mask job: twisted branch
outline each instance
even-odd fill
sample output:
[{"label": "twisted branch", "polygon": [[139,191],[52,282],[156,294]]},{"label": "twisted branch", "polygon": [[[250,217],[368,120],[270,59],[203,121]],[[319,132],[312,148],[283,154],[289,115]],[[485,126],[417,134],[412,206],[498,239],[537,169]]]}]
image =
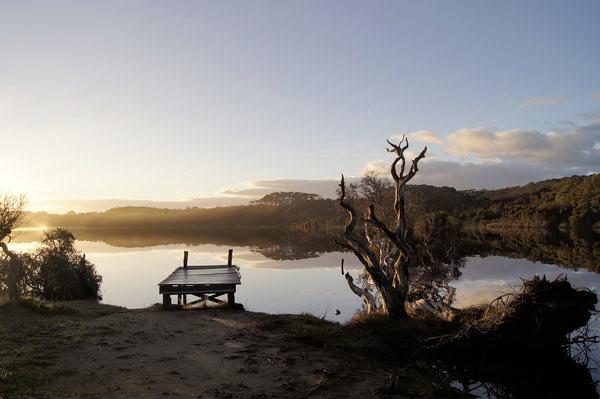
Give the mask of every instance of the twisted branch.
[{"label": "twisted branch", "polygon": [[367,268],[374,268],[378,263],[375,254],[360,241],[354,237],[353,233],[357,223],[358,218],[357,213],[353,206],[346,201],[346,193],[345,180],[342,173],[341,181],[339,185],[340,191],[339,205],[349,213],[350,218],[346,226],[344,236],[347,242],[339,244],[346,248],[351,250]]},{"label": "twisted branch", "polygon": [[[354,237],[353,233],[357,223],[358,215],[355,209],[346,199],[346,190],[344,176],[341,176],[339,205],[348,212],[350,217],[345,228],[344,237],[346,241],[337,243],[352,251],[365,267],[380,294],[384,311],[388,300],[395,305],[394,313],[405,316],[404,307],[397,307],[398,300],[403,304],[409,289],[409,266],[413,261],[412,256],[412,249],[407,240],[407,232],[404,205],[405,186],[414,176],[418,170],[418,162],[425,157],[427,146],[413,161],[408,174],[404,175],[406,165],[405,152],[409,145],[407,137],[403,136],[399,144],[394,144],[388,140],[390,147],[386,150],[396,154],[390,171],[395,184],[395,193],[394,208],[396,215],[396,226],[392,228],[388,227],[385,222],[376,216],[374,205],[370,204],[364,218],[364,235],[367,241],[368,245]],[[378,229],[387,240],[376,243],[368,226]],[[347,273],[346,278],[352,291],[364,298],[364,293],[352,283],[351,277]],[[374,249],[379,251],[378,257]],[[397,170],[400,163],[400,171]]]}]

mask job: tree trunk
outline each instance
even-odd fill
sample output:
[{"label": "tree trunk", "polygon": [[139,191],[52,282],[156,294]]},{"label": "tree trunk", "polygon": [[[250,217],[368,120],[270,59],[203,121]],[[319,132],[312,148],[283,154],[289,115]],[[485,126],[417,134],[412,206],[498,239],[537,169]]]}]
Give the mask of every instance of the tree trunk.
[{"label": "tree trunk", "polygon": [[20,296],[18,285],[18,278],[21,266],[21,262],[16,254],[8,249],[8,247],[5,242],[0,242],[0,247],[9,259],[8,274],[7,285],[8,287],[9,303],[18,303]]},{"label": "tree trunk", "polygon": [[387,282],[383,284],[377,285],[377,290],[379,294],[381,303],[381,311],[391,319],[402,319],[407,317],[407,313],[405,307],[407,293],[402,290],[395,288]]},{"label": "tree trunk", "polygon": [[18,286],[18,279],[20,264],[16,259],[11,259],[9,268],[8,273],[8,279],[7,283],[8,287],[8,291],[9,303],[17,303],[19,300],[20,294]]}]

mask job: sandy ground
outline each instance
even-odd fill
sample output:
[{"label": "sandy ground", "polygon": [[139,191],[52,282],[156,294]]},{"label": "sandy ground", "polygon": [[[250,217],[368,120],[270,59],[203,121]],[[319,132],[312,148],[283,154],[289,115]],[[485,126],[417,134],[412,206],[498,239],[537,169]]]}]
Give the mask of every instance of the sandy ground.
[{"label": "sandy ground", "polygon": [[[297,342],[281,332],[261,329],[259,325],[270,316],[264,314],[225,310],[162,311],[152,309],[123,311],[93,318],[67,318],[56,320],[51,318],[31,328],[30,337],[37,336],[44,344],[36,350],[35,359],[46,359],[37,366],[58,365],[62,368],[33,389],[33,397],[111,398],[162,398],[166,397],[189,398],[365,398],[378,397],[375,390],[384,385],[388,373],[365,360],[348,354],[320,350]],[[13,328],[19,328],[19,320],[14,320]]]}]

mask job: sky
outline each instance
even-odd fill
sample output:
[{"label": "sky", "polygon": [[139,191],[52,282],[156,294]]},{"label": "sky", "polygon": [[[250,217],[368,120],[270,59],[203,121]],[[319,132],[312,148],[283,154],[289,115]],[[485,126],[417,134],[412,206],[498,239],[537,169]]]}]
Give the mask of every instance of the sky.
[{"label": "sky", "polygon": [[66,211],[100,210],[127,204],[175,207],[239,204],[272,191],[307,191],[332,196],[340,173],[356,177],[370,169],[385,176],[390,160],[385,141],[407,135],[414,153],[427,144],[429,151],[414,182],[467,189],[504,187],[548,178],[600,172],[600,2],[596,1],[311,1],[21,1],[0,1],[0,190],[28,194],[31,210]]}]

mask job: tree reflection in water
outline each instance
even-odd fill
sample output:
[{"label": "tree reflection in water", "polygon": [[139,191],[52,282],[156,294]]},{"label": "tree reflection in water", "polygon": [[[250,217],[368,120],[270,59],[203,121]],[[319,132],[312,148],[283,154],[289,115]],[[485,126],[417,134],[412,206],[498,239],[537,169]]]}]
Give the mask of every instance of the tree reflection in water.
[{"label": "tree reflection in water", "polygon": [[[449,379],[474,394],[492,397],[597,397],[590,369],[583,364],[577,362],[568,354],[576,354],[575,350],[565,352],[529,354],[525,357],[504,354],[480,364],[473,363],[444,365]],[[326,253],[339,252],[340,248],[332,241],[332,234],[310,233],[288,229],[241,229],[155,229],[136,230],[122,229],[72,229],[78,240],[103,242],[114,247],[129,248],[140,248],[167,245],[196,246],[206,244],[236,247],[249,247],[253,251],[273,260],[297,260],[315,258]],[[431,270],[429,277],[439,283],[450,282],[459,276],[463,258],[473,256],[501,256],[539,261],[575,270],[583,268],[596,272],[600,271],[600,242],[569,238],[568,236],[534,230],[508,233],[504,232],[474,231],[462,235],[458,245],[460,249],[454,258],[454,267],[449,269]],[[22,231],[15,238],[15,242],[29,242],[38,240],[41,235],[40,231]],[[585,355],[578,360],[585,360]]]}]

